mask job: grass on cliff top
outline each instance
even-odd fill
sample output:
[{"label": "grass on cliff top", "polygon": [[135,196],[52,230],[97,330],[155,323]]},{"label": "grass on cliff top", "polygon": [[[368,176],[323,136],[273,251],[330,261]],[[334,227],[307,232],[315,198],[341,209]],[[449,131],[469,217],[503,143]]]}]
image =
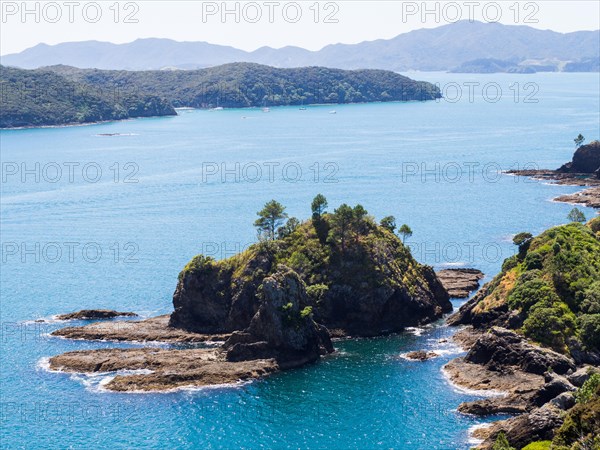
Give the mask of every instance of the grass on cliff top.
[{"label": "grass on cliff top", "polygon": [[507,304],[510,309],[519,311],[524,319],[521,331],[533,340],[562,352],[567,352],[569,340],[573,338],[579,340],[588,350],[600,350],[600,218],[596,218],[585,225],[574,223],[551,228],[533,239],[521,248],[519,254],[505,260],[501,273],[490,283],[488,294],[473,310],[476,314]]}]

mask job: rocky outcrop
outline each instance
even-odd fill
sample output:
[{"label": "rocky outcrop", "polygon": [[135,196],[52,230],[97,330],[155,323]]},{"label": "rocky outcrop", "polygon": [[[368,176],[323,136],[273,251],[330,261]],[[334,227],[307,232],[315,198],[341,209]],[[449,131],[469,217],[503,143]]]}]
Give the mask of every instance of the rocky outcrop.
[{"label": "rocky outcrop", "polygon": [[595,208],[597,209],[600,208],[600,187],[592,187],[576,193],[572,194],[566,194],[555,198],[554,201],[575,204],[580,204],[584,206]]},{"label": "rocky outcrop", "polygon": [[[522,414],[477,431],[477,437],[486,439],[479,448],[491,449],[499,433],[503,432],[512,447],[521,448],[534,441],[558,439],[564,419],[578,409],[574,393],[589,377],[590,368],[578,369],[581,364],[599,364],[600,357],[594,328],[581,325],[587,320],[592,320],[597,311],[590,307],[596,299],[600,251],[597,218],[586,225],[573,223],[552,228],[520,246],[518,253],[504,261],[501,272],[447,321],[452,325],[468,325],[470,331],[457,333],[458,340],[467,347],[467,354],[450,362],[445,368],[452,381],[470,389],[490,389],[503,391],[505,395],[461,404],[458,408],[460,412],[479,415],[510,413]],[[570,444],[579,439],[580,424],[564,420]],[[584,433],[590,443],[596,429],[590,425]],[[590,422],[588,411],[585,418]]]},{"label": "rocky outcrop", "polygon": [[265,247],[257,246],[254,252],[248,252],[248,258],[235,273],[233,267],[221,264],[211,259],[200,256],[195,257],[181,273],[173,298],[174,311],[171,315],[169,326],[204,333],[220,333],[246,329],[258,309],[259,303],[256,297],[257,291],[264,278],[271,270],[275,256]]},{"label": "rocky outcrop", "polygon": [[226,340],[231,334],[202,334],[168,326],[170,316],[164,315],[140,321],[122,321],[98,322],[79,327],[67,327],[56,330],[51,335],[70,339],[87,340],[149,342],[189,343],[208,342],[221,342]]},{"label": "rocky outcrop", "polygon": [[571,408],[576,404],[576,400],[574,394],[571,392],[564,392],[550,400],[550,404],[562,410],[567,410]]},{"label": "rocky outcrop", "polygon": [[435,272],[440,281],[451,297],[456,298],[467,298],[469,294],[479,288],[479,282],[484,276],[483,272],[476,269],[468,269],[461,268],[457,269],[446,269]]},{"label": "rocky outcrop", "polygon": [[112,310],[100,309],[85,309],[76,312],[64,314],[57,315],[55,319],[62,320],[78,320],[101,319],[110,319],[118,317],[136,317],[137,314],[130,312],[120,312]]},{"label": "rocky outcrop", "polygon": [[539,407],[555,399],[562,394],[573,392],[577,389],[566,378],[551,372],[547,372],[545,375],[545,379],[546,383],[538,391],[533,397],[532,400],[533,404]]},{"label": "rocky outcrop", "polygon": [[514,367],[507,366],[502,371],[492,370],[483,365],[469,362],[462,356],[451,361],[444,366],[444,372],[452,383],[472,391],[481,391],[491,395],[486,398],[470,402],[465,402],[459,405],[458,410],[462,413],[483,416],[499,414],[515,414],[527,412],[533,408],[531,399],[544,384],[544,377],[540,375],[524,372]]},{"label": "rocky outcrop", "polygon": [[[382,227],[366,221],[359,232],[364,234],[350,240],[343,249],[329,240],[320,239],[314,224],[309,221],[300,225],[290,237],[273,242],[265,242],[254,245],[242,253],[226,260],[216,261],[199,254],[182,271],[173,297],[174,311],[171,317],[170,326],[200,333],[225,333],[244,330],[249,326],[260,305],[258,290],[265,280],[276,270],[275,261],[283,263],[294,269],[305,283],[309,292],[308,306],[312,306],[315,320],[340,335],[375,336],[402,331],[405,327],[421,325],[440,318],[443,314],[453,309],[447,292],[431,267],[419,265],[399,238]],[[329,226],[324,218],[319,224]]]},{"label": "rocky outcrop", "polygon": [[596,208],[600,208],[600,166],[600,141],[596,140],[586,145],[579,147],[575,152],[571,161],[565,164],[556,170],[512,170],[507,173],[516,175],[532,177],[538,179],[552,181],[558,184],[584,186],[594,186],[573,194],[562,195],[554,199],[554,201],[576,204],[581,204],[585,206]]},{"label": "rocky outcrop", "polygon": [[425,361],[440,356],[438,353],[430,351],[418,350],[420,351],[416,351],[408,352],[402,356],[406,359],[417,361]]},{"label": "rocky outcrop", "polygon": [[502,372],[509,366],[517,367],[522,371],[541,375],[550,369],[559,374],[565,374],[570,370],[575,370],[575,362],[566,356],[551,350],[530,344],[523,336],[509,330],[497,327],[493,327],[479,338],[465,356],[467,362],[483,365],[490,370]]},{"label": "rocky outcrop", "polygon": [[49,358],[50,369],[76,373],[96,373],[126,371],[139,371],[118,374],[102,387],[114,391],[162,391],[186,387],[196,387],[234,383],[263,377],[280,370],[275,360],[259,360],[236,362],[229,362],[224,359],[223,353],[218,350],[196,349],[180,350],[149,348],[139,349],[108,349],[77,351],[69,352]]},{"label": "rocky outcrop", "polygon": [[136,349],[109,349],[69,352],[50,358],[50,369],[71,372],[86,372],[145,371],[141,373],[117,374],[105,387],[114,391],[165,390],[189,386],[201,386],[235,382],[264,376],[274,372],[304,365],[318,360],[322,354],[334,351],[327,329],[313,320],[309,297],[304,283],[293,270],[280,265],[272,275],[266,278],[257,290],[260,301],[260,306],[246,329],[226,335],[205,335],[168,326],[168,316],[139,321],[96,323],[83,327],[70,327],[54,332],[55,336],[84,339],[105,339],[129,341],[198,342],[212,340],[227,340],[221,347],[213,349],[197,349],[181,350],[148,348]]},{"label": "rocky outcrop", "polygon": [[512,447],[520,449],[532,442],[554,439],[566,416],[576,409],[575,394],[577,384],[583,384],[590,374],[600,369],[587,367],[576,370],[573,360],[559,353],[531,344],[522,336],[512,331],[496,327],[488,331],[467,328],[455,334],[455,340],[469,349],[466,356],[453,359],[443,369],[453,383],[469,389],[495,391],[496,395],[476,401],[462,403],[457,410],[462,413],[483,416],[499,414],[519,414],[515,417],[494,423],[489,427],[476,430],[475,436],[484,441],[476,448],[492,450],[499,433],[503,433]]},{"label": "rocky outcrop", "polygon": [[333,348],[327,329],[314,321],[312,317],[312,308],[303,282],[297,274],[289,268],[280,265],[275,273],[265,279],[259,289],[261,300],[260,307],[244,331],[235,331],[223,346],[228,361],[236,361],[273,358],[284,368],[295,367],[318,360],[321,354],[332,352]]},{"label": "rocky outcrop", "polygon": [[558,169],[557,172],[562,173],[596,174],[598,174],[598,170],[600,167],[600,141],[596,140],[586,145],[582,145],[576,150],[573,156],[572,161],[565,164]]},{"label": "rocky outcrop", "polygon": [[566,408],[572,400],[566,394],[571,394],[576,389],[567,379],[559,374],[572,373],[575,364],[567,357],[547,349],[541,348],[529,343],[521,336],[511,331],[495,327],[487,332],[469,332],[467,336],[459,336],[459,342],[463,343],[468,342],[468,353],[463,357],[453,359],[443,369],[453,383],[471,390],[483,390],[495,392],[495,396],[461,404],[458,409],[462,413],[484,416],[498,414],[517,414],[530,413],[538,407],[550,403],[559,408]]},{"label": "rocky outcrop", "polygon": [[551,440],[554,436],[556,429],[562,425],[563,421],[563,411],[555,406],[549,404],[534,410],[527,414],[523,414],[507,420],[495,423],[487,432],[488,437],[478,448],[491,449],[499,433],[503,432],[511,446],[521,449],[532,442],[539,441]]},{"label": "rocky outcrop", "polygon": [[[483,310],[479,306],[482,301],[488,296],[489,292],[490,284],[488,283],[481,288],[474,297],[461,306],[457,312],[448,317],[447,322],[450,326],[467,325],[471,325],[476,328],[492,326],[496,325],[501,326],[507,326],[511,317],[511,312],[506,303],[499,303]],[[513,317],[513,321],[519,319]]]},{"label": "rocky outcrop", "polygon": [[401,281],[403,276],[401,272],[389,274],[387,280],[382,279],[375,287],[366,281],[361,282],[361,277],[383,277],[370,267],[366,272],[356,267],[356,277],[351,281],[341,281],[330,286],[324,299],[316,305],[315,314],[319,321],[329,328],[344,330],[345,334],[351,336],[378,336],[401,331],[410,326],[419,326],[440,318],[452,309],[448,294],[432,269],[426,266],[416,268],[422,277],[421,281],[412,285],[406,285]]},{"label": "rocky outcrop", "polygon": [[572,373],[567,376],[568,381],[577,387],[581,387],[593,374],[600,374],[600,368],[593,366],[585,366],[580,368],[576,371]]}]

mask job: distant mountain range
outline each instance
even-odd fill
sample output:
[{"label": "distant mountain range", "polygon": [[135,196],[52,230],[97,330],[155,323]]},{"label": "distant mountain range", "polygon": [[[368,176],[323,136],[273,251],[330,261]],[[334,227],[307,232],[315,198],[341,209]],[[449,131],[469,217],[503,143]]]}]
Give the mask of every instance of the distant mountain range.
[{"label": "distant mountain range", "polygon": [[83,68],[126,70],[196,69],[234,62],[251,62],[284,68],[312,66],[322,66],[345,69],[359,69],[364,68],[400,71],[418,70],[422,71],[513,72],[558,71],[598,71],[600,55],[600,30],[563,33],[523,26],[463,21],[430,29],[422,29],[409,32],[388,40],[369,41],[356,44],[331,44],[316,52],[290,46],[277,49],[265,47],[249,52],[227,46],[216,45],[205,42],[179,42],[167,39],[139,39],[131,43],[121,44],[94,41],[72,42],[53,45],[40,44],[16,54],[1,56],[1,64],[28,69],[60,64]]}]

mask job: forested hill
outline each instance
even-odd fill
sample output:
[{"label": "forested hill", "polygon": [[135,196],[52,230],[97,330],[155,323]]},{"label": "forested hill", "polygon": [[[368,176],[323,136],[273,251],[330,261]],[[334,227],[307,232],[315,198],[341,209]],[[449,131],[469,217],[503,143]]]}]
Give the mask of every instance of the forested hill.
[{"label": "forested hill", "polygon": [[284,69],[251,63],[232,63],[214,67],[196,70],[128,71],[104,71],[93,69],[77,69],[66,66],[54,66],[49,69],[74,81],[106,87],[111,89],[115,87],[133,91],[142,91],[166,98],[176,107],[250,107],[332,103],[349,103],[394,101],[431,100],[440,97],[439,89],[431,83],[419,82],[390,71],[380,70],[345,70],[320,67],[311,67]]},{"label": "forested hill", "polygon": [[176,115],[176,111],[169,102],[155,95],[130,92],[105,91],[92,84],[84,84],[68,80],[64,77],[48,70],[24,70],[0,66],[0,128],[26,127],[89,123],[103,121],[153,116]]},{"label": "forested hill", "polygon": [[349,71],[319,67],[280,69],[249,63],[235,63],[211,68],[191,71],[110,71],[79,69],[67,66],[56,66],[32,70],[25,70],[0,66],[0,85],[2,89],[2,110],[0,114],[0,128],[81,123],[151,116],[174,115],[176,107],[210,108],[217,107],[262,107],[269,106],[398,101],[431,100],[441,96],[438,88],[431,83],[415,81],[393,72],[380,70],[365,70]]}]

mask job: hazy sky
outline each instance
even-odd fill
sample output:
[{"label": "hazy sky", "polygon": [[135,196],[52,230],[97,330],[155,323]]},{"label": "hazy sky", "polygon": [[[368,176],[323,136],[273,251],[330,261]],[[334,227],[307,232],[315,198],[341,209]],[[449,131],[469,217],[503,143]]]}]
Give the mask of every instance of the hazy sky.
[{"label": "hazy sky", "polygon": [[17,52],[42,42],[49,44],[71,41],[95,40],[121,43],[147,37],[160,37],[183,41],[205,41],[251,50],[267,45],[276,48],[293,45],[315,50],[332,43],[357,43],[365,40],[386,39],[419,28],[430,28],[461,19],[466,20],[497,21],[507,24],[518,24],[564,32],[599,29],[600,19],[600,4],[597,0],[583,1],[441,1],[311,1],[204,2],[200,1],[82,1],[30,2],[0,0],[2,16],[0,26],[0,54]]}]

